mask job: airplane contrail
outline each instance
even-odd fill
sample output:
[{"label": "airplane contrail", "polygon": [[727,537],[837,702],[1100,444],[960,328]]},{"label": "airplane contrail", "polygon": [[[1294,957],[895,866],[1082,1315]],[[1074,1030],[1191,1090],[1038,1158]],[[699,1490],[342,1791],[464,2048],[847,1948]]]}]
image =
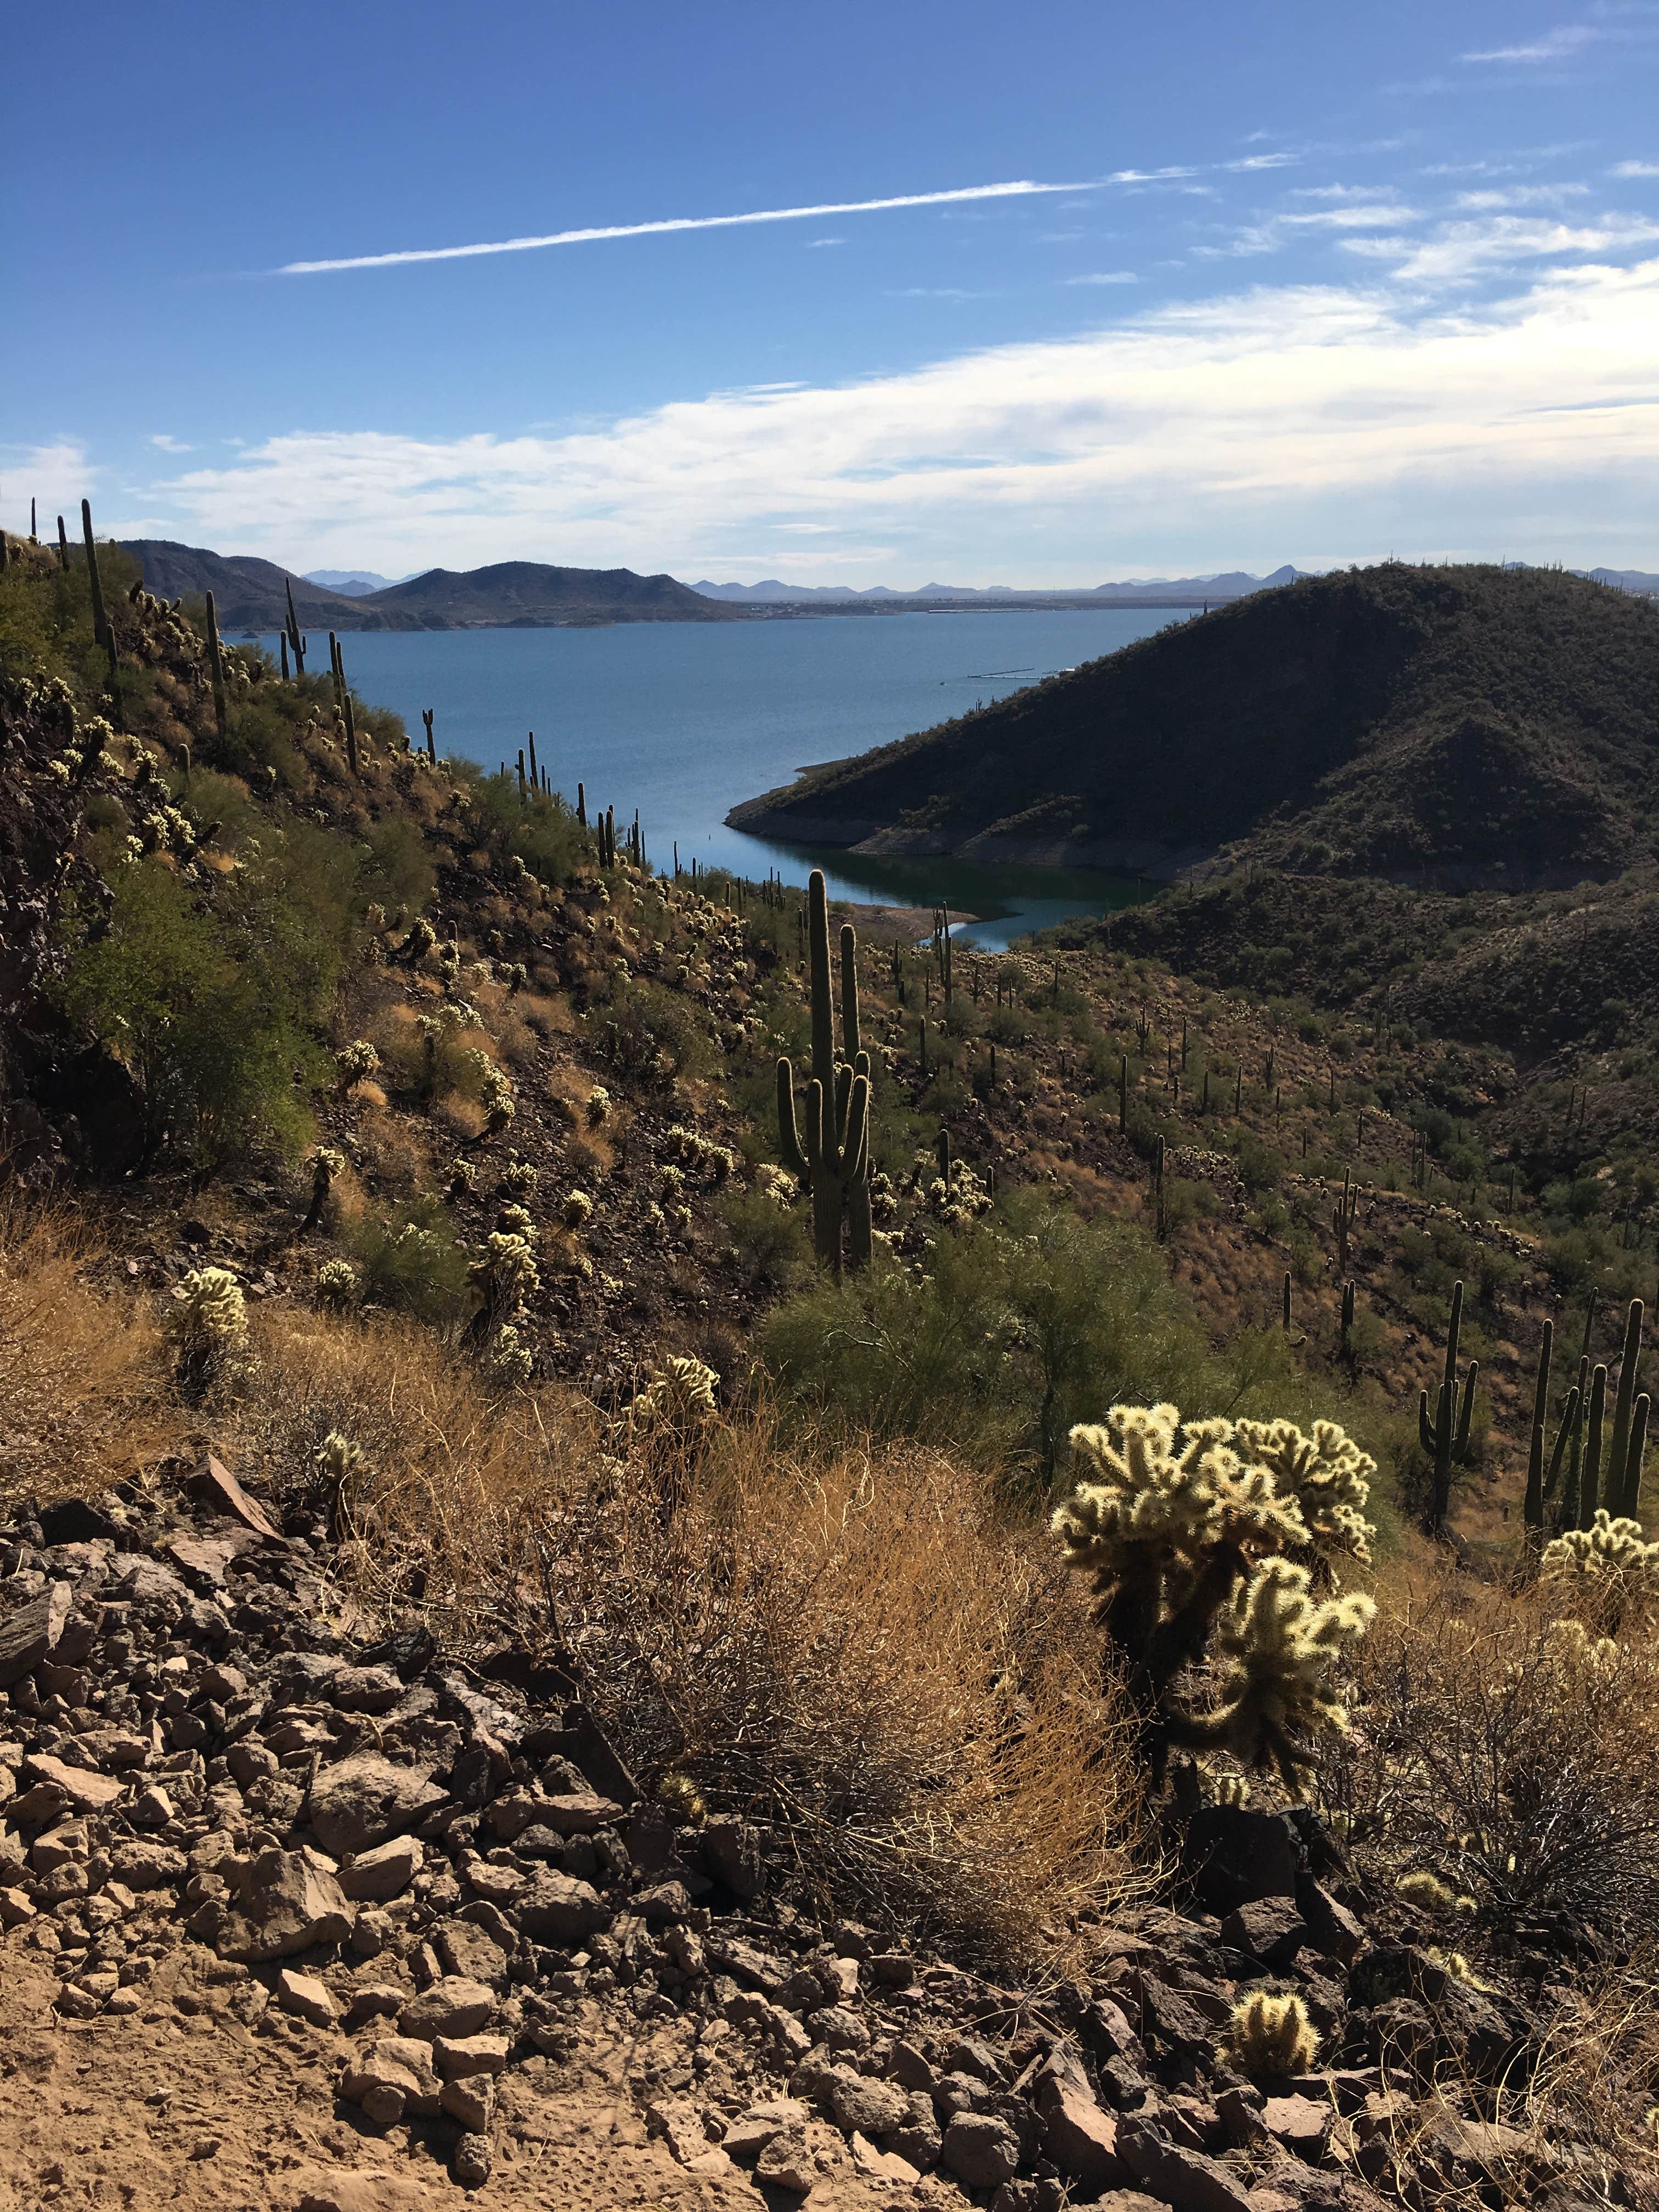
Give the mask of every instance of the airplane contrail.
[{"label": "airplane contrail", "polygon": [[822,204],[720,216],[674,218],[623,225],[571,229],[547,234],[434,248],[402,250],[377,254],[290,262],[272,273],[297,276],[472,258],[617,239],[827,217],[932,205],[1091,190],[1108,185],[1132,183],[1193,173],[1185,168],[1151,172],[1124,171],[1084,183],[1050,183],[1021,180],[854,202]]}]

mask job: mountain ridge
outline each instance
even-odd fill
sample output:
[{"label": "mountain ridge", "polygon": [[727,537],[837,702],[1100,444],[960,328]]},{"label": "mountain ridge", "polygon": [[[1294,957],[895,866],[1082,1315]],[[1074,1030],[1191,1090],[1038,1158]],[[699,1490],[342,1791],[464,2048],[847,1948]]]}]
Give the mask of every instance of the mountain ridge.
[{"label": "mountain ridge", "polygon": [[1539,887],[1612,876],[1649,855],[1659,814],[1659,610],[1650,600],[1553,569],[1381,566],[1313,579],[1234,602],[949,722],[848,761],[825,764],[731,810],[730,826],[805,844],[847,846],[862,854],[1112,869],[1162,880],[1255,863],[1298,873],[1380,877],[1446,889]]}]

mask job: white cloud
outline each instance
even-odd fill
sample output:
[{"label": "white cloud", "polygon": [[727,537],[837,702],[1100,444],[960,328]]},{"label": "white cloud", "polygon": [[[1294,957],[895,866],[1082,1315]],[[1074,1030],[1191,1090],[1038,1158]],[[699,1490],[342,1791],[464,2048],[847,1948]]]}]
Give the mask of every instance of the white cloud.
[{"label": "white cloud", "polygon": [[1627,179],[1659,179],[1659,163],[1629,159],[1616,164],[1611,173],[1618,177]]},{"label": "white cloud", "polygon": [[39,533],[43,538],[56,537],[56,516],[62,512],[72,538],[80,536],[80,501],[84,496],[92,498],[95,526],[101,535],[106,526],[96,495],[100,471],[91,465],[85,442],[65,435],[47,443],[31,445],[0,443],[0,526],[18,536],[27,532],[30,499],[36,501]]},{"label": "white cloud", "polygon": [[1332,184],[1322,186],[1293,188],[1291,194],[1291,198],[1322,199],[1338,202],[1373,202],[1395,199],[1398,189],[1392,185],[1354,185]]},{"label": "white cloud", "polygon": [[1126,270],[1076,275],[1060,281],[1068,286],[1109,286],[1137,283],[1139,280],[1137,272]]},{"label": "white cloud", "polygon": [[1534,64],[1562,60],[1613,34],[1607,27],[1577,24],[1556,27],[1535,40],[1496,49],[1463,53],[1459,58],[1468,64]]},{"label": "white cloud", "polygon": [[[1482,220],[1449,221],[1398,261],[1396,274],[1401,283],[1439,287],[1468,282],[1486,270],[1528,260],[1571,253],[1596,258],[1618,253],[1659,240],[1659,219],[1607,215],[1578,227],[1540,218],[1491,213]],[[1344,240],[1348,251],[1363,254],[1370,249],[1366,240]]]},{"label": "white cloud", "polygon": [[1562,183],[1552,185],[1527,185],[1466,191],[1456,195],[1455,205],[1468,210],[1491,210],[1527,206],[1558,204],[1563,199],[1588,196],[1589,187],[1582,183]]},{"label": "white cloud", "polygon": [[1652,329],[1659,307],[1659,258],[1626,270],[1589,263],[1547,271],[1509,300],[1420,313],[1385,288],[1283,285],[1155,309],[1074,338],[962,352],[911,371],[828,386],[714,393],[558,436],[477,434],[436,441],[369,429],[290,432],[146,489],[146,502],[183,519],[168,533],[311,568],[353,561],[389,570],[522,556],[702,574],[726,570],[805,525],[824,566],[851,574],[857,547],[906,543],[906,562],[949,560],[970,580],[1024,567],[1028,580],[1053,580],[1099,561],[1269,565],[1298,545],[1477,544],[1492,532],[1511,555],[1653,561],[1647,485],[1659,460],[1659,409],[1613,404],[1651,389]]},{"label": "white cloud", "polygon": [[182,442],[167,434],[159,434],[152,436],[149,441],[153,447],[165,453],[178,454],[188,453],[195,449],[189,445]]},{"label": "white cloud", "polygon": [[846,243],[845,239],[838,236],[828,236],[812,240],[807,242],[809,249],[839,247]]}]

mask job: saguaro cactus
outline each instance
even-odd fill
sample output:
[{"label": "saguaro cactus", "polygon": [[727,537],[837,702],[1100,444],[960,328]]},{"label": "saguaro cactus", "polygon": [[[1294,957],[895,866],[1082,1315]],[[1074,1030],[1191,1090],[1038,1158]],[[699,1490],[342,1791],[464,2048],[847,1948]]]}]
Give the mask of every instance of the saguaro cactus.
[{"label": "saguaro cactus", "polygon": [[305,652],[305,641],[299,627],[293,599],[291,582],[285,580],[287,605],[287,635],[294,654],[296,675],[304,674]]},{"label": "saguaro cactus", "polygon": [[1359,1194],[1352,1186],[1351,1172],[1345,1170],[1343,1190],[1332,1215],[1332,1224],[1336,1241],[1340,1278],[1346,1279],[1349,1270],[1349,1237],[1357,1217]]},{"label": "saguaro cactus", "polygon": [[108,649],[111,634],[104,604],[88,500],[83,499],[82,504],[84,543],[91,598],[94,637],[100,646]]},{"label": "saguaro cactus", "polygon": [[1543,1541],[1548,1510],[1562,1474],[1567,1449],[1577,1430],[1583,1397],[1577,1384],[1569,1392],[1553,1450],[1546,1454],[1549,1390],[1553,1351],[1553,1322],[1544,1322],[1536,1374],[1527,1486],[1523,1504],[1523,1518],[1528,1547],[1535,1550]]},{"label": "saguaro cactus", "polygon": [[[1633,1408],[1636,1402],[1644,1309],[1643,1300],[1634,1299],[1628,1307],[1609,1455],[1607,1503],[1613,1517],[1636,1517],[1635,1498],[1627,1494],[1629,1449],[1632,1437]],[[1635,1483],[1639,1489],[1639,1460],[1635,1471]]]},{"label": "saguaro cactus", "polygon": [[811,1077],[806,1086],[804,1127],[797,1126],[793,1066],[787,1056],[778,1059],[776,1076],[780,1149],[785,1164],[811,1197],[815,1250],[838,1281],[842,1273],[845,1224],[848,1262],[855,1268],[868,1264],[872,1251],[869,1143],[871,1058],[860,1047],[855,933],[851,925],[842,927],[840,945],[841,1054],[836,1053],[827,894],[823,872],[813,870],[809,881],[808,943],[811,1018]]},{"label": "saguaro cactus", "polygon": [[1467,1463],[1478,1363],[1471,1361],[1461,1384],[1456,1372],[1464,1286],[1461,1280],[1455,1284],[1449,1316],[1444,1369],[1434,1417],[1431,1419],[1429,1392],[1425,1389],[1419,1395],[1419,1435],[1423,1448],[1434,1462],[1434,1474],[1428,1521],[1431,1534],[1443,1531],[1449,1513],[1452,1467]]},{"label": "saguaro cactus", "polygon": [[205,617],[206,641],[216,730],[222,740],[226,734],[227,699],[221,646],[217,627],[214,592],[210,589],[205,594],[206,613]]}]

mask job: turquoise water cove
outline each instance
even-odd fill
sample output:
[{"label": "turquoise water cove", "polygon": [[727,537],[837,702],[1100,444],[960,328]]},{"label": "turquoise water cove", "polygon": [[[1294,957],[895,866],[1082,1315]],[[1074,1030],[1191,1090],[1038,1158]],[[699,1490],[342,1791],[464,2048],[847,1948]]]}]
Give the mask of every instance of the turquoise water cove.
[{"label": "turquoise water cove", "polygon": [[[680,860],[803,884],[811,865],[824,866],[834,896],[929,904],[941,899],[984,918],[964,935],[995,950],[1014,935],[1080,914],[1103,912],[1141,895],[1133,881],[1091,872],[966,866],[950,862],[866,860],[842,852],[809,852],[726,829],[723,817],[735,803],[788,781],[799,767],[879,746],[1152,633],[1172,620],[1164,610],[975,611],[757,620],[737,623],[630,623],[603,628],[353,633],[341,638],[348,677],[365,699],[397,710],[418,738],[422,708],[434,708],[439,747],[489,765],[512,764],[531,729],[555,787],[572,797],[580,779],[592,803],[640,814],[650,858],[667,866],[677,842]],[[313,665],[325,665],[326,640],[313,637]]]}]

